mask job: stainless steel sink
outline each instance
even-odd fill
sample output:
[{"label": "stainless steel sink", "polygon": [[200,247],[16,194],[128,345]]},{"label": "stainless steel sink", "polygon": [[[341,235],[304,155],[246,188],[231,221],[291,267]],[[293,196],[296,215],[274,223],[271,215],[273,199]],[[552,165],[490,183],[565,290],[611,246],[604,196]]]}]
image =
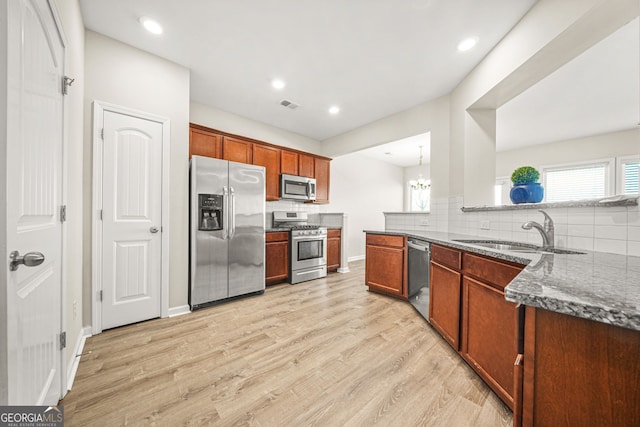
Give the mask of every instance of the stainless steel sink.
[{"label": "stainless steel sink", "polygon": [[471,244],[497,250],[527,253],[543,253],[566,254],[585,254],[582,252],[557,248],[543,249],[543,248],[532,244],[516,242],[482,239],[454,239],[454,241]]}]

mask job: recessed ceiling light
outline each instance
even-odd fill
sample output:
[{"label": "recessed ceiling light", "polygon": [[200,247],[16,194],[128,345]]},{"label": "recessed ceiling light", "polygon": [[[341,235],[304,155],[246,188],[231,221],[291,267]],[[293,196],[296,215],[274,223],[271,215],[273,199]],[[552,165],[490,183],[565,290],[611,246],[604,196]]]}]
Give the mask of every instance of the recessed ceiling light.
[{"label": "recessed ceiling light", "polygon": [[339,113],[340,112],[340,108],[337,106],[331,106],[329,109],[329,113],[335,115]]},{"label": "recessed ceiling light", "polygon": [[279,90],[283,89],[286,85],[284,81],[279,79],[274,79],[271,84],[273,88]]},{"label": "recessed ceiling light", "polygon": [[478,41],[478,37],[471,37],[463,40],[458,44],[457,49],[460,51],[466,51],[471,49],[476,45]]},{"label": "recessed ceiling light", "polygon": [[146,29],[150,32],[157,35],[162,34],[163,30],[159,23],[156,21],[148,17],[147,17],[142,16],[139,20],[139,21],[144,27]]}]

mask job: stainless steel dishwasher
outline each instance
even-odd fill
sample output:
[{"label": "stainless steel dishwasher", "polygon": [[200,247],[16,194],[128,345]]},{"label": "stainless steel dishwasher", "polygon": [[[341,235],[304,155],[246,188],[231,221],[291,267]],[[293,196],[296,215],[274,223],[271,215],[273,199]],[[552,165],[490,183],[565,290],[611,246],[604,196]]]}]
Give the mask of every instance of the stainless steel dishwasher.
[{"label": "stainless steel dishwasher", "polygon": [[429,317],[429,292],[430,270],[430,243],[426,241],[411,237],[407,241],[408,251],[408,289],[409,301],[420,314],[428,321]]}]

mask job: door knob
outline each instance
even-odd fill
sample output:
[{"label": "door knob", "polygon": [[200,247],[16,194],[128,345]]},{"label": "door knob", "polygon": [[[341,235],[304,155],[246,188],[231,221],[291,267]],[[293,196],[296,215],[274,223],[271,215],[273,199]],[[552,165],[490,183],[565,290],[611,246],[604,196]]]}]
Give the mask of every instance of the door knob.
[{"label": "door knob", "polygon": [[150,226],[150,232],[153,233],[157,233],[159,230],[160,229],[156,226],[152,226],[151,228]]},{"label": "door knob", "polygon": [[24,256],[20,256],[19,251],[13,251],[10,255],[11,262],[10,263],[10,271],[16,271],[20,265],[24,265],[28,267],[32,267],[37,266],[43,263],[45,259],[45,257],[42,253],[38,252],[27,252]]}]

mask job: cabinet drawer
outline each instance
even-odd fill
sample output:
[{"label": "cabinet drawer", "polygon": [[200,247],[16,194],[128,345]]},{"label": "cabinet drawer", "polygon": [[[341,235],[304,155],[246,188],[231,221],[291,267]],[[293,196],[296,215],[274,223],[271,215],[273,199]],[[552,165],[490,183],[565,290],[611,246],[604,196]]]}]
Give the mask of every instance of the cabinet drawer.
[{"label": "cabinet drawer", "polygon": [[265,238],[266,242],[288,241],[289,237],[289,232],[267,232]]},{"label": "cabinet drawer", "polygon": [[437,262],[442,265],[458,270],[462,269],[461,268],[462,253],[457,250],[436,245],[432,245],[431,254],[432,260]]},{"label": "cabinet drawer", "polygon": [[468,253],[464,253],[463,258],[463,266],[464,274],[468,274],[476,277],[502,290],[519,274],[522,268],[496,260],[489,259]]},{"label": "cabinet drawer", "polygon": [[404,236],[381,235],[371,234],[367,234],[366,240],[366,244],[370,245],[397,247],[401,248],[404,247]]},{"label": "cabinet drawer", "polygon": [[330,238],[335,237],[333,238],[340,237],[341,237],[341,230],[339,229],[328,229],[327,232],[327,237]]}]

